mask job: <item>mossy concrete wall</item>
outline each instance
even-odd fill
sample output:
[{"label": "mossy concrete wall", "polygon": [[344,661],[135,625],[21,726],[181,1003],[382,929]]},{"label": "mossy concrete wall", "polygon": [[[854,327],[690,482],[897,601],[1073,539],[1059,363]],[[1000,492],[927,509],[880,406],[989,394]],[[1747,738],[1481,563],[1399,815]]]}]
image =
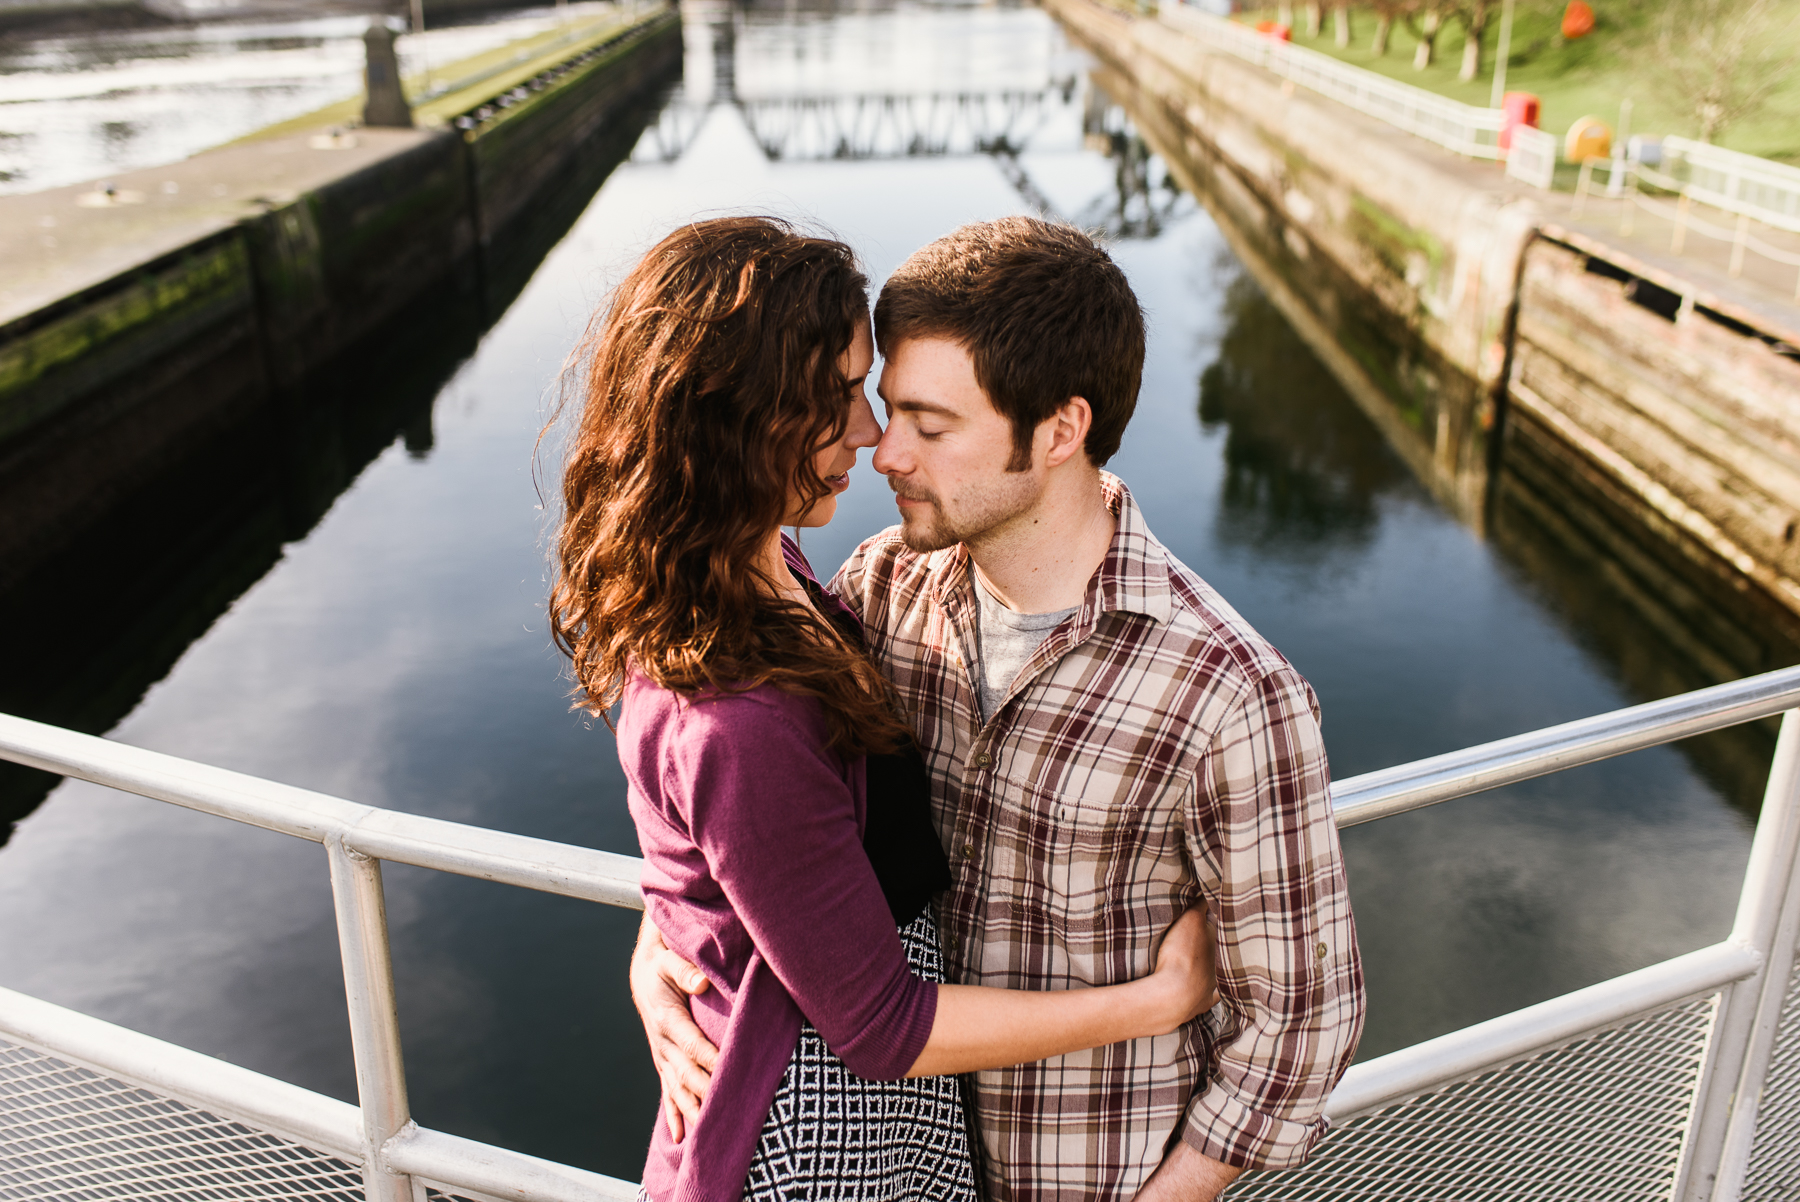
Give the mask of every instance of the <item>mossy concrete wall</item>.
[{"label": "mossy concrete wall", "polygon": [[[298,193],[267,195],[249,217],[218,223],[200,238],[0,325],[0,554],[0,587],[24,574],[189,448],[265,404],[304,410],[308,379],[343,357],[381,353],[367,341],[424,296],[465,295],[479,311],[506,300],[549,243],[535,231],[546,217],[567,223],[571,182],[592,188],[625,152],[644,119],[643,97],[680,68],[680,20],[669,9],[649,17],[585,63],[507,104],[500,119],[409,135],[390,152]],[[491,276],[506,282],[499,292],[485,285]]]},{"label": "mossy concrete wall", "polygon": [[1540,204],[1505,182],[1496,166],[1462,160],[1203,45],[1172,26],[1083,0],[1041,0],[1100,61],[1096,81],[1127,108],[1144,137],[1206,206],[1254,277],[1419,476],[1461,517],[1487,532],[1502,507],[1565,542],[1571,555],[1606,557],[1611,583],[1653,629],[1688,649],[1703,672],[1719,680],[1786,663],[1800,633],[1800,334],[1549,222]]},{"label": "mossy concrete wall", "polygon": [[[1641,596],[1639,608],[1670,638],[1698,636],[1717,658],[1720,678],[1783,665],[1800,630],[1800,358],[1792,343],[1756,330],[1704,302],[1680,304],[1673,278],[1551,225],[1528,247],[1522,275],[1499,488],[1524,504],[1557,511],[1537,520],[1566,527],[1570,541],[1594,545],[1619,565],[1617,586]],[[1652,288],[1663,288],[1671,304],[1661,313],[1633,298]]]}]

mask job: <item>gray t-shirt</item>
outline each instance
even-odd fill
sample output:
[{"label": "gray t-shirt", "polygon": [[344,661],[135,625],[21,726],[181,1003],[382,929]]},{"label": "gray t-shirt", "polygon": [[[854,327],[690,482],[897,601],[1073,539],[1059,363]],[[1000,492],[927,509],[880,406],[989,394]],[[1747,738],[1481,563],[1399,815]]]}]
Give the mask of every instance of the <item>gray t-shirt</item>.
[{"label": "gray t-shirt", "polygon": [[977,677],[979,700],[983,721],[991,719],[1002,703],[1021,669],[1050,632],[1076,611],[1077,607],[1041,614],[1020,614],[1004,606],[987,591],[971,563],[970,571],[978,601],[977,638],[978,670]]}]

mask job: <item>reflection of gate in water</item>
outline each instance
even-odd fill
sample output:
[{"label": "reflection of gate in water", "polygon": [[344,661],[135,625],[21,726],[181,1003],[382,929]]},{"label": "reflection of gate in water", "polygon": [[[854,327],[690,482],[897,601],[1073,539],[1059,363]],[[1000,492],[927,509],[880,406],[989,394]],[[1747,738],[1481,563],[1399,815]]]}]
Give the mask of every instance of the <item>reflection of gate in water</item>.
[{"label": "reflection of gate in water", "polygon": [[674,161],[684,152],[715,107],[734,108],[764,154],[772,161],[846,161],[1015,153],[1026,147],[1053,113],[1072,104],[1073,81],[1032,90],[1007,90],[988,92],[843,94],[762,98],[720,97],[699,105],[680,98],[669,104],[638,150],[638,161]]},{"label": "reflection of gate in water", "polygon": [[[678,97],[667,104],[645,132],[633,154],[634,161],[672,163],[682,156],[716,109],[735,110],[764,155],[772,162],[864,161],[928,157],[990,156],[1010,185],[1038,214],[1116,239],[1154,238],[1170,220],[1193,205],[1164,164],[1132,129],[1122,109],[1091,87],[1083,90],[1071,79],[1032,89],[986,92],[849,94],[746,99],[715,87],[715,99],[699,104]],[[1072,212],[1061,212],[1037,185],[1020,159],[1055,116],[1072,115],[1077,102],[1082,104],[1081,128],[1087,148],[1104,154],[1115,167],[1114,188]]]},{"label": "reflection of gate in water", "polygon": [[[1791,1199],[1800,1187],[1800,819],[1800,669],[1788,669],[1337,782],[1332,793],[1338,825],[1353,825],[1785,712],[1734,928],[1725,942],[1353,1066],[1328,1103],[1336,1129],[1307,1167],[1281,1174],[1249,1174],[1229,1191],[1233,1199],[1329,1200],[1373,1197]],[[325,844],[336,912],[360,1099],[356,1107],[10,991],[0,990],[0,1177],[11,1199],[241,1196],[398,1202],[452,1198],[562,1202],[635,1197],[633,1184],[423,1128],[409,1118],[380,866],[384,859],[620,906],[640,907],[637,859],[370,807],[2,715],[0,757]]]}]

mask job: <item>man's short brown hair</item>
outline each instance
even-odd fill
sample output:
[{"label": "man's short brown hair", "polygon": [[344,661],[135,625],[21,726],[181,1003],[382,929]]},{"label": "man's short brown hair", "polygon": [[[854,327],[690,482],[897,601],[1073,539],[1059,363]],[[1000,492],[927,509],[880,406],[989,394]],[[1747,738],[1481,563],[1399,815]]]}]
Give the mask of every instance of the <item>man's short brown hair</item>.
[{"label": "man's short brown hair", "polygon": [[874,331],[884,356],[910,337],[944,337],[969,352],[978,384],[1013,427],[1014,453],[1008,471],[1027,469],[1034,429],[1075,395],[1087,399],[1094,417],[1083,448],[1097,467],[1114,455],[1136,404],[1145,352],[1145,327],[1141,309],[1122,271],[1090,236],[1074,227],[1021,216],[967,225],[913,253],[885,282],[875,307]]}]

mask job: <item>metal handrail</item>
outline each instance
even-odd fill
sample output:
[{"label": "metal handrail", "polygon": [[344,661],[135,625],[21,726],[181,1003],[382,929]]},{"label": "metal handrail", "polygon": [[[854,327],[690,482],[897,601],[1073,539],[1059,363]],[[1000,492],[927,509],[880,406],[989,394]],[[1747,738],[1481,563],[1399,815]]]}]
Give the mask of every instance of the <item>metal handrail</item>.
[{"label": "metal handrail", "polygon": [[[321,843],[337,837],[354,853],[618,906],[643,908],[637,885],[643,861],[635,857],[379,808],[0,713],[0,758]],[[1800,708],[1800,666],[1780,670],[1340,780],[1331,787],[1337,825],[1347,827]]]},{"label": "metal handrail", "polygon": [[[365,1169],[361,1108],[181,1046],[0,987],[0,1036],[69,1062],[297,1142]],[[609,1176],[409,1124],[379,1148],[380,1168],[503,1198],[527,1198],[545,1202],[628,1202],[636,1197],[638,1186]]]},{"label": "metal handrail", "polygon": [[1791,667],[1341,780],[1332,787],[1338,827],[1347,827],[1643,749],[1723,729],[1800,707],[1800,667]]},{"label": "metal handrail", "polygon": [[[362,1165],[369,1202],[409,1202],[419,1179],[504,1197],[550,1202],[634,1196],[628,1183],[415,1126],[407,1105],[380,867],[383,858],[616,905],[639,906],[641,860],[377,808],[1,714],[0,757],[322,843],[328,851],[361,1105],[347,1105],[22,995],[0,989],[0,1034],[254,1123]],[[1727,941],[1351,1067],[1330,1098],[1327,1112],[1339,1120],[1363,1114],[1688,999],[1713,994],[1718,1000],[1677,1185],[1678,1196],[1695,1199],[1712,1174],[1741,1172],[1756,1113],[1732,1099],[1751,1096],[1769,1062],[1770,1040],[1800,925],[1800,886],[1789,889],[1800,848],[1800,668],[1790,668],[1348,779],[1332,790],[1338,826],[1352,825],[1787,711],[1733,929]]]},{"label": "metal handrail", "polygon": [[379,808],[0,713],[0,758],[324,844],[339,838],[352,853],[624,907],[643,908],[638,882],[642,861],[633,857]]},{"label": "metal handrail", "polygon": [[1758,950],[1729,940],[1350,1066],[1327,1100],[1326,1112],[1333,1122],[1342,1122],[1456,1081],[1467,1079],[1529,1054],[1541,1053],[1600,1029],[1706,994],[1754,975],[1764,962]]}]

